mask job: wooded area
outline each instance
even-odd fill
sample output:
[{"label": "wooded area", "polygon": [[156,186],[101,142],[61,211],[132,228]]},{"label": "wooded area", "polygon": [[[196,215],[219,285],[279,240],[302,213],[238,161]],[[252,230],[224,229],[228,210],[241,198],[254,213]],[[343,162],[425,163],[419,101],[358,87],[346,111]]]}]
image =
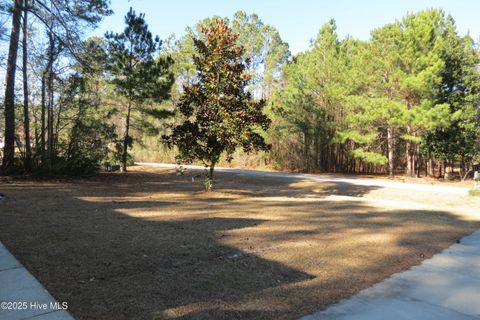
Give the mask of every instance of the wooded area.
[{"label": "wooded area", "polygon": [[387,172],[391,174],[405,171],[408,176],[427,174],[433,176],[436,167],[440,176],[449,167],[460,164],[462,177],[478,158],[479,145],[478,134],[479,115],[478,102],[479,82],[478,73],[479,53],[470,37],[458,35],[453,18],[438,9],[408,15],[401,21],[390,24],[372,31],[370,41],[364,42],[349,38],[341,40],[337,37],[335,22],[331,21],[322,27],[310,50],[295,57],[283,69],[282,86],[275,92],[271,103],[272,109],[278,120],[274,157],[284,164],[309,170],[359,172]]},{"label": "wooded area", "polygon": [[292,56],[276,28],[265,23],[256,15],[239,11],[230,19],[215,17],[202,20],[179,37],[174,35],[162,41],[150,31],[144,15],[131,10],[125,15],[125,30],[120,33],[107,32],[104,37],[87,37],[104,16],[111,14],[108,0],[16,0],[0,2],[0,14],[9,20],[10,28],[0,28],[2,45],[9,53],[0,55],[0,64],[5,67],[4,110],[0,128],[4,139],[2,173],[53,173],[82,175],[97,172],[104,163],[120,164],[123,170],[143,153],[163,153],[165,161],[197,161],[213,168],[221,159],[231,160],[237,150],[243,149],[242,157],[253,157],[257,161],[277,168],[313,172],[375,173],[440,176],[459,167],[461,178],[466,177],[480,160],[479,51],[473,38],[459,34],[453,18],[441,10],[435,9],[409,14],[400,20],[373,30],[369,41],[338,37],[334,20],[328,21],[313,40],[309,50]]}]

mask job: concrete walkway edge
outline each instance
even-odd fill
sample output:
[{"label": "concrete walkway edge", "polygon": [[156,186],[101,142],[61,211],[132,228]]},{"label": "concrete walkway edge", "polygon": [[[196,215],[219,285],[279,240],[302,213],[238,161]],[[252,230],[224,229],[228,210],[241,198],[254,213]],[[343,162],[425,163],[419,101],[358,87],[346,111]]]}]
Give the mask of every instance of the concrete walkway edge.
[{"label": "concrete walkway edge", "polygon": [[69,304],[62,305],[62,302],[57,302],[43,286],[8,250],[0,241],[0,320],[19,320],[23,319],[46,320],[75,320],[64,308]]},{"label": "concrete walkway edge", "polygon": [[389,278],[348,298],[328,307],[323,311],[301,318],[305,320],[382,320],[386,319],[401,320],[411,320],[415,319],[428,320],[467,320],[480,319],[480,230],[471,235],[463,238],[459,244],[455,244],[436,255],[409,270],[393,275]]}]

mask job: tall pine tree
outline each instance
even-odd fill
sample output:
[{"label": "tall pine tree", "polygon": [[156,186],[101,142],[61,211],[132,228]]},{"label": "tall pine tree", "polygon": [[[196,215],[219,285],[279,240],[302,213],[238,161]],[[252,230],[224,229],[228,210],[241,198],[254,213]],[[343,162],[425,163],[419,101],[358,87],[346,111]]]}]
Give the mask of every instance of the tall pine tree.
[{"label": "tall pine tree", "polygon": [[139,121],[144,114],[155,114],[155,110],[146,101],[158,103],[168,98],[173,81],[173,77],[168,69],[172,61],[168,57],[155,59],[161,45],[159,37],[153,37],[144,18],[144,13],[137,16],[131,7],[125,18],[126,27],[121,34],[106,33],[107,45],[107,68],[110,80],[114,86],[116,93],[125,99],[124,112],[125,120],[123,141],[122,142],[121,159],[123,172],[127,170],[128,150],[133,142],[130,132],[133,112],[139,114]]}]

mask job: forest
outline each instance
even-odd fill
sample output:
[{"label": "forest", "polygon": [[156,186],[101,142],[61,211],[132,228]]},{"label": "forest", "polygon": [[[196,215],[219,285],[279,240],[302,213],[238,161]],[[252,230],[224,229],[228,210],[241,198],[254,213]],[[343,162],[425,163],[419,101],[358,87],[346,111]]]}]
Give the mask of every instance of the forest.
[{"label": "forest", "polygon": [[105,167],[117,166],[124,171],[135,161],[198,163],[211,168],[211,179],[215,165],[229,162],[248,167],[266,167],[304,172],[374,173],[396,175],[441,177],[455,170],[463,180],[470,175],[480,161],[479,51],[476,42],[468,35],[459,35],[454,18],[442,10],[433,9],[407,14],[403,18],[372,30],[368,41],[338,36],[335,20],[327,21],[312,40],[309,50],[293,55],[275,27],[265,23],[255,13],[237,12],[231,17],[209,17],[186,29],[184,34],[161,39],[150,30],[145,15],[131,10],[125,13],[124,30],[120,33],[108,32],[102,37],[89,36],[103,18],[112,13],[107,0],[0,0],[0,17],[5,23],[0,26],[0,65],[4,73],[1,101],[3,108],[0,124],[0,142],[4,140],[1,174],[52,174],[89,175]]}]

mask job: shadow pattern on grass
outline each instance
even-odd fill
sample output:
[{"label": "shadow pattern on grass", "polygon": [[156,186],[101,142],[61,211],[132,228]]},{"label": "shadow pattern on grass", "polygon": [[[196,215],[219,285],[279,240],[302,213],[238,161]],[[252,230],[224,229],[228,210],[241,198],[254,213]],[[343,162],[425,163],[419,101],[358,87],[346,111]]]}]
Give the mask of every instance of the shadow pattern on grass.
[{"label": "shadow pattern on grass", "polygon": [[[183,177],[167,174],[133,172],[126,176],[109,174],[90,180],[59,184],[46,188],[33,184],[6,185],[0,187],[8,199],[0,204],[0,239],[41,282],[61,301],[68,301],[74,315],[80,319],[291,319],[316,311],[340,299],[347,297],[395,272],[417,263],[448,245],[451,240],[476,228],[446,211],[397,210],[385,212],[361,203],[346,203],[330,201],[306,202],[248,201],[264,197],[307,198],[323,198],[333,194],[360,197],[377,188],[337,183],[295,187],[295,181],[278,178],[252,179],[246,175],[218,174],[217,193],[202,196],[200,183],[192,184],[189,176]],[[369,238],[383,234],[392,236],[393,242],[384,246]],[[192,198],[158,197],[162,194],[193,194]],[[126,214],[130,210],[142,210],[146,216],[133,217]],[[105,199],[96,201],[81,200],[89,197]],[[155,198],[145,200],[144,194],[152,194]],[[298,250],[289,246],[302,244]],[[266,219],[267,213],[276,219]],[[276,256],[283,251],[289,254]],[[395,234],[408,227],[402,234]]]}]

